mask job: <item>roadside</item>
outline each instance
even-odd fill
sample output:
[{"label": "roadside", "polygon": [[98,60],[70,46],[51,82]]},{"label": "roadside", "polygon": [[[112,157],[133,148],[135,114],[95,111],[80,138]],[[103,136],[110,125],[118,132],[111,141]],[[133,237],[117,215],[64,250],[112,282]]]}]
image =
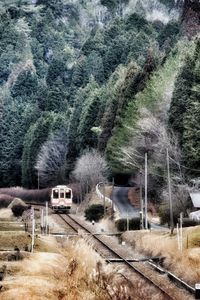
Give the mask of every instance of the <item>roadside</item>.
[{"label": "roadside", "polygon": [[163,267],[169,270],[193,286],[200,281],[200,247],[199,249],[200,241],[200,226],[193,227],[183,228],[183,251],[178,250],[178,244],[176,232],[171,236],[169,231],[157,230],[151,231],[131,231],[123,233],[122,238],[127,243],[131,245],[134,249],[145,255],[150,256],[159,257],[163,258]]}]

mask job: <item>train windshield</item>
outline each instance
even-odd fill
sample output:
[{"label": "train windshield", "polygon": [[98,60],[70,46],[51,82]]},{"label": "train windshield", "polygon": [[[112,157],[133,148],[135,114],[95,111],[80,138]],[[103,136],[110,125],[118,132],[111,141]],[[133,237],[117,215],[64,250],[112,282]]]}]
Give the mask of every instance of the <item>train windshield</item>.
[{"label": "train windshield", "polygon": [[70,199],[71,197],[71,191],[69,190],[67,191],[65,191],[65,198]]},{"label": "train windshield", "polygon": [[54,199],[58,199],[59,197],[59,191],[57,190],[53,190],[53,197]]},{"label": "train windshield", "polygon": [[60,198],[64,198],[64,190],[60,190]]}]

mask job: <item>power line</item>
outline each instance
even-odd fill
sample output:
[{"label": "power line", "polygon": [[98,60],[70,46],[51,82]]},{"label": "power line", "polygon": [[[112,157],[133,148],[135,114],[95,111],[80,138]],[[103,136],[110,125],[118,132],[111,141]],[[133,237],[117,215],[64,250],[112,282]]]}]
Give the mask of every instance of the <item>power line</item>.
[{"label": "power line", "polygon": [[187,167],[184,165],[177,163],[173,158],[169,157],[170,159],[171,160],[177,165],[180,167],[181,167],[188,170],[193,171],[200,172],[200,169],[195,169]]}]

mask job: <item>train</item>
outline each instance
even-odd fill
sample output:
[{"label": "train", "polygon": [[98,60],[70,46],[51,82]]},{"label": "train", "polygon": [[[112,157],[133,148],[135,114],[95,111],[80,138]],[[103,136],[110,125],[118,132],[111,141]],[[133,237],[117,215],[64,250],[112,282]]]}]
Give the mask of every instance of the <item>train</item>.
[{"label": "train", "polygon": [[50,205],[52,209],[55,213],[60,212],[66,212],[66,213],[70,211],[72,205],[72,201],[73,197],[72,189],[65,185],[57,185],[56,187],[52,188],[51,195]]}]

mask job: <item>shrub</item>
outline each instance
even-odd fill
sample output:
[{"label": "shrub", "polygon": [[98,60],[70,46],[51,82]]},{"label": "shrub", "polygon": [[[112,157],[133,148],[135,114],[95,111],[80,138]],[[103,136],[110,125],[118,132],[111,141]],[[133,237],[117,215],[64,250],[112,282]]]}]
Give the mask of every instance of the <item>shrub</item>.
[{"label": "shrub", "polygon": [[[138,217],[139,218],[135,218],[129,219],[129,230],[140,230],[140,218]],[[120,231],[126,231],[127,229],[127,219],[120,219],[116,221],[115,224],[119,232]],[[148,221],[148,228],[150,228],[150,224]]]},{"label": "shrub", "polygon": [[200,221],[189,219],[191,218],[183,218],[183,227],[188,227],[200,225]]},{"label": "shrub", "polygon": [[8,207],[8,205],[12,202],[13,198],[12,196],[4,194],[0,194],[0,208],[4,208]]},{"label": "shrub", "polygon": [[[160,222],[162,225],[166,224],[170,225],[170,210],[168,205],[161,205],[159,209],[159,212]],[[180,215],[179,211],[173,210],[173,220],[175,225],[178,221],[178,219]]]},{"label": "shrub", "polygon": [[16,204],[18,205],[14,205],[12,208],[12,211],[15,217],[16,216],[17,217],[22,216],[23,213],[26,209],[26,207],[20,204]]},{"label": "shrub", "polygon": [[104,213],[104,206],[100,204],[94,204],[92,205],[88,208],[85,210],[85,216],[86,220],[93,221],[93,220],[98,222],[102,217],[103,219]]},{"label": "shrub", "polygon": [[12,211],[14,216],[17,217],[22,216],[23,212],[27,209],[27,207],[24,202],[20,199],[15,198],[11,204],[8,206],[10,207]]},{"label": "shrub", "polygon": [[3,194],[2,196],[6,196],[7,194],[13,201],[13,198],[19,198],[27,202],[29,201],[34,202],[42,202],[49,201],[50,199],[51,189],[49,188],[41,189],[39,190],[35,189],[28,190],[30,189],[26,189],[19,187],[12,187],[10,188],[0,188],[0,200],[1,202],[1,194]]}]

